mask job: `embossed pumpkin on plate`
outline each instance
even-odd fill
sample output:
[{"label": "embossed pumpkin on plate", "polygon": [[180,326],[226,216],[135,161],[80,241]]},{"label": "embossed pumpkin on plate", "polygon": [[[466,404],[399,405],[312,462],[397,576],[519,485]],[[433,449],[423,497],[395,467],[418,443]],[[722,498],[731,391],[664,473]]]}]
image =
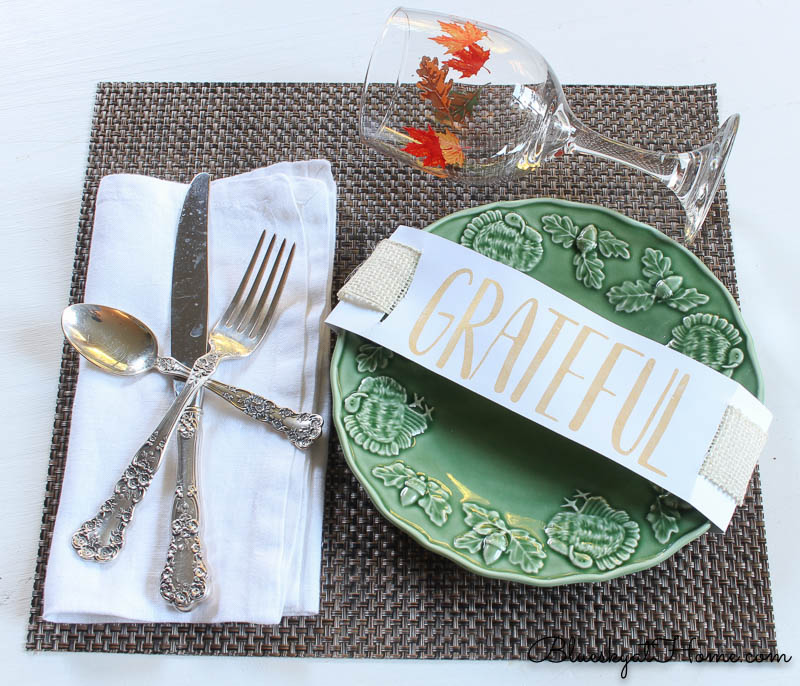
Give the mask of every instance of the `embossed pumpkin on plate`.
[{"label": "embossed pumpkin on plate", "polygon": [[[567,499],[565,506],[573,511],[558,512],[545,527],[545,532],[549,537],[547,543],[554,550],[567,556],[571,562],[579,568],[586,569],[595,564],[601,570],[614,569],[630,558],[638,545],[640,533],[638,524],[630,518],[626,512],[612,508],[604,498],[587,494],[579,491],[574,498]],[[579,509],[577,502],[582,498],[584,502]]]},{"label": "embossed pumpkin on plate", "polygon": [[744,352],[737,346],[743,341],[740,332],[727,319],[711,313],[696,313],[683,318],[682,323],[674,328],[668,346],[728,376],[744,361]]},{"label": "embossed pumpkin on plate", "polygon": [[397,456],[402,449],[410,448],[413,443],[413,437],[424,432],[427,427],[427,418],[407,404],[407,396],[405,388],[395,380],[386,376],[364,378],[359,385],[358,390],[345,399],[344,406],[347,413],[343,422],[348,433],[355,442],[371,453],[384,456]]},{"label": "embossed pumpkin on plate", "polygon": [[461,244],[486,256],[523,272],[531,271],[541,261],[543,254],[542,235],[534,228],[528,225],[520,215],[514,212],[503,213],[498,210],[489,210],[472,219],[466,226],[460,240]]}]

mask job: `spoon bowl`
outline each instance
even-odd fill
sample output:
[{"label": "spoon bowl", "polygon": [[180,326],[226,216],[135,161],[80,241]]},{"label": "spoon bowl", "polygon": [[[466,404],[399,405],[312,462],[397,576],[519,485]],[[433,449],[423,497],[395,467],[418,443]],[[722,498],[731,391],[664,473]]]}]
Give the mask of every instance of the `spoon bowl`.
[{"label": "spoon bowl", "polygon": [[133,376],[150,370],[155,366],[158,356],[157,340],[154,334],[144,323],[127,313],[117,309],[100,305],[82,303],[69,306],[62,313],[61,325],[65,336],[72,346],[90,362],[112,373],[125,376]]}]

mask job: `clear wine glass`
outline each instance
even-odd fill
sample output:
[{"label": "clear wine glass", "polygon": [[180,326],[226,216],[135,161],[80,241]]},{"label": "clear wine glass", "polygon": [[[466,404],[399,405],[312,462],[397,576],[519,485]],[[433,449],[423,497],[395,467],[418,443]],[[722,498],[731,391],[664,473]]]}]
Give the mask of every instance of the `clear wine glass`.
[{"label": "clear wine glass", "polygon": [[689,245],[698,233],[722,179],[723,172],[738,127],[739,115],[727,118],[711,142],[687,152],[665,153],[641,149],[606,137],[587,127],[572,113],[557,78],[544,58],[526,41],[505,30],[482,23],[427,11],[398,8],[391,14],[371,56],[362,94],[360,125],[361,138],[372,147],[400,161],[439,176],[472,183],[498,181],[523,173],[568,152],[584,153],[621,163],[657,178],[673,191],[686,211],[685,242]]}]

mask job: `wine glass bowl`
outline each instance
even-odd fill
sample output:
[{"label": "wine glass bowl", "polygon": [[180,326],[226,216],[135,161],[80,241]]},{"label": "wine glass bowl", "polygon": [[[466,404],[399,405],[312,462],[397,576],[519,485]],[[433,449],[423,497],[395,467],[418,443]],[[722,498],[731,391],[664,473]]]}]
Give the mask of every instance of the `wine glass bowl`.
[{"label": "wine glass bowl", "polygon": [[[360,123],[362,138],[374,148],[403,162],[437,175],[467,181],[498,181],[534,166],[553,155],[567,143],[569,136],[568,107],[559,83],[546,61],[523,41],[505,30],[481,24],[478,33],[486,33],[475,45],[490,55],[475,75],[449,66],[458,59],[433,39],[443,34],[441,23],[472,26],[477,24],[428,12],[399,8],[390,16],[371,58],[363,92]],[[460,164],[451,157],[443,164],[425,163],[425,158],[405,150],[414,140],[407,128],[428,131],[428,125],[444,136],[455,135],[464,158]],[[428,97],[418,83],[432,83],[438,77],[441,86]]]},{"label": "wine glass bowl", "polygon": [[559,156],[574,152],[588,154],[617,162],[654,176],[674,192],[686,211],[685,242],[690,243],[697,234],[718,189],[738,124],[738,114],[728,119],[711,142],[687,153],[665,153],[637,148],[606,137],[585,126],[570,109],[556,75],[547,62],[527,41],[499,27],[432,12],[399,8],[391,14],[374,49],[364,83],[359,124],[362,139],[373,149],[433,175],[466,183],[493,183],[527,173]]}]

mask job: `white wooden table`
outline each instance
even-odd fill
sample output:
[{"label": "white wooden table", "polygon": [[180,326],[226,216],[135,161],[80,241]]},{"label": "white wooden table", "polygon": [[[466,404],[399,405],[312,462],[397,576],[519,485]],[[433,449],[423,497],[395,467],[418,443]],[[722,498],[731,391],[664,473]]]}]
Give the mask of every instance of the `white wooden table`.
[{"label": "white wooden table", "polygon": [[[485,662],[264,659],[25,653],[24,642],[38,539],[62,343],[58,321],[68,293],[96,81],[104,80],[211,81],[360,81],[374,40],[393,0],[257,2],[251,0],[119,1],[0,0],[0,214],[3,352],[0,371],[4,444],[0,485],[0,660],[4,683],[96,683],[137,684],[195,679],[197,684],[247,680],[253,683],[410,683],[530,683],[546,678],[617,682],[619,666]],[[755,337],[766,382],[767,403],[776,417],[761,465],[779,649],[799,655],[789,666],[632,665],[629,677],[658,682],[787,683],[800,677],[800,604],[794,584],[800,559],[797,542],[800,426],[800,307],[797,303],[800,242],[796,164],[800,158],[797,85],[799,4],[786,1],[598,1],[441,0],[430,8],[472,17],[514,30],[534,43],[553,65],[563,83],[678,84],[718,82],[721,116],[740,111],[742,123],[727,174],[734,242],[743,313]]]}]

